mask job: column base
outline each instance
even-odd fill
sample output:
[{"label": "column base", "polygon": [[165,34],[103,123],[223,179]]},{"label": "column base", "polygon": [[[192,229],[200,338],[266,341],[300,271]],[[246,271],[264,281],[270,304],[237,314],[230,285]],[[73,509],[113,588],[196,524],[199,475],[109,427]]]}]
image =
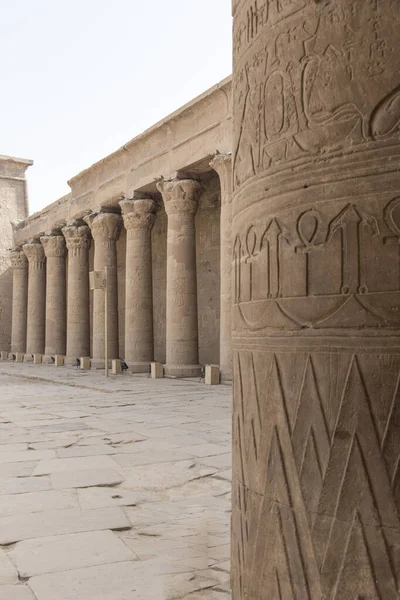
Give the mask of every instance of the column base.
[{"label": "column base", "polygon": [[33,363],[33,354],[27,353],[24,354],[23,362],[26,363]]},{"label": "column base", "polygon": [[196,377],[200,377],[202,368],[201,365],[172,365],[164,364],[164,376],[167,377],[185,378]]},{"label": "column base", "polygon": [[132,362],[128,360],[124,359],[127,364],[129,369],[132,373],[149,373],[150,367],[151,362]]},{"label": "column base", "polygon": [[[105,369],[105,360],[103,359],[93,359],[92,357],[91,362],[91,368],[92,370],[101,369]],[[108,360],[108,366],[110,370],[112,367],[112,360]]]}]

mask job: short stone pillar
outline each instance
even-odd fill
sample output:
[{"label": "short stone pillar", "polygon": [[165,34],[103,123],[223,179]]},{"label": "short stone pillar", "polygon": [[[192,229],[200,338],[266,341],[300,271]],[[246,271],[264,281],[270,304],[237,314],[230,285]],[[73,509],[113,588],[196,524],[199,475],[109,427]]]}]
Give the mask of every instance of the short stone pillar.
[{"label": "short stone pillar", "polygon": [[90,322],[89,267],[90,230],[88,226],[75,224],[64,227],[62,231],[65,238],[68,251],[67,298],[67,325],[66,348],[66,364],[73,364],[79,356],[90,356]]},{"label": "short stone pillar", "polygon": [[0,357],[1,361],[8,361],[8,351],[1,351],[0,353]]},{"label": "short stone pillar", "polygon": [[151,376],[152,379],[156,379],[165,377],[164,376],[164,368],[162,364],[157,362],[151,362],[150,372]]},{"label": "short stone pillar", "polygon": [[279,599],[283,600],[399,600],[400,546],[400,100],[399,3],[391,0],[286,0],[278,1],[233,0],[234,26],[233,122],[234,174],[233,225],[235,287],[233,314],[234,365],[231,578],[233,600]]},{"label": "short stone pillar", "polygon": [[122,374],[122,370],[121,361],[120,359],[112,359],[112,374]]},{"label": "short stone pillar", "polygon": [[197,303],[196,251],[195,230],[195,217],[197,210],[200,185],[197,181],[186,179],[174,179],[159,182],[157,186],[162,195],[168,219],[167,248],[167,287],[166,310],[166,359],[165,372],[166,376],[189,377],[199,376],[201,371],[198,361],[198,326]]},{"label": "short stone pillar", "polygon": [[61,355],[55,355],[54,358],[54,365],[57,367],[64,366],[65,362],[65,357]]},{"label": "short stone pillar", "polygon": [[12,249],[11,256],[11,264],[13,271],[13,285],[12,308],[11,346],[11,352],[15,353],[19,352],[23,354],[26,350],[27,317],[28,281],[28,260],[21,248]]},{"label": "short stone pillar", "polygon": [[33,364],[42,364],[43,362],[43,355],[40,353],[34,353],[33,356]]},{"label": "short stone pillar", "polygon": [[132,372],[148,372],[149,363],[153,360],[153,317],[152,274],[151,231],[155,218],[155,202],[150,199],[137,199],[120,201],[123,215],[124,225],[127,231],[126,252],[126,289],[125,312],[125,358],[129,364]]},{"label": "short stone pillar", "polygon": [[[90,227],[94,243],[94,271],[102,271],[107,266],[107,293],[108,315],[108,354],[109,360],[119,356],[118,315],[117,255],[116,244],[120,234],[123,219],[118,214],[105,212],[89,216],[84,218]],[[105,352],[105,294],[103,289],[94,289],[93,294],[93,350],[92,367],[104,368]]]},{"label": "short stone pillar", "polygon": [[46,317],[45,340],[45,357],[49,357],[56,354],[65,355],[66,347],[66,258],[65,240],[62,235],[48,235],[40,238],[47,259],[46,270]]},{"label": "short stone pillar", "polygon": [[209,165],[219,174],[221,192],[220,238],[220,361],[221,377],[223,381],[232,381],[232,246],[232,158],[230,154],[217,154]]},{"label": "short stone pillar", "polygon": [[46,290],[46,261],[43,246],[39,242],[24,244],[23,249],[29,263],[28,288],[27,315],[27,335],[26,350],[27,354],[43,354],[45,341],[45,312]]},{"label": "short stone pillar", "polygon": [[220,384],[220,369],[218,365],[214,365],[208,364],[206,365],[205,366],[205,378],[204,380],[205,384],[210,385],[216,385]]},{"label": "short stone pillar", "polygon": [[90,357],[80,357],[80,369],[83,370],[90,370],[91,368],[91,361]]},{"label": "short stone pillar", "polygon": [[15,362],[20,363],[22,363],[24,360],[24,354],[19,352],[16,352],[15,355]]}]

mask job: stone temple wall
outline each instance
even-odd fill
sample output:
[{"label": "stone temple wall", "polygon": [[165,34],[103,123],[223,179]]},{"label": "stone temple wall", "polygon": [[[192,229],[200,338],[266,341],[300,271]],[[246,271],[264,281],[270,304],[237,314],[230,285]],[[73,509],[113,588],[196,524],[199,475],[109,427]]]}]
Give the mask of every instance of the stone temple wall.
[{"label": "stone temple wall", "polygon": [[12,274],[9,249],[13,247],[13,232],[12,223],[25,219],[28,215],[28,207],[25,176],[25,171],[32,163],[31,161],[4,156],[0,156],[0,347],[4,349],[10,349],[11,333],[12,282]]}]

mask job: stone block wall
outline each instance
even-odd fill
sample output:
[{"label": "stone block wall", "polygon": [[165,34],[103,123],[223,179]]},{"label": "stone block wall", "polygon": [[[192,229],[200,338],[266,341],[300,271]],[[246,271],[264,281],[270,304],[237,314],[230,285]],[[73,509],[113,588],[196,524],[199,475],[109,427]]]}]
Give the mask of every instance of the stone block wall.
[{"label": "stone block wall", "polygon": [[0,349],[9,351],[11,342],[12,292],[12,274],[10,258],[10,250],[13,245],[13,232],[12,223],[25,219],[28,215],[28,205],[26,188],[25,171],[33,162],[4,156],[0,156]]}]

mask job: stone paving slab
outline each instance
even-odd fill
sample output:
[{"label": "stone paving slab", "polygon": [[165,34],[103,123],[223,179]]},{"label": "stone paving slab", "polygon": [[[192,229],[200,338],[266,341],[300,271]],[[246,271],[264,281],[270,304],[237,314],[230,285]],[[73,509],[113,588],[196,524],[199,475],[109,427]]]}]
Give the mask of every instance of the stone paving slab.
[{"label": "stone paving slab", "polygon": [[44,460],[40,462],[34,470],[32,475],[35,476],[69,471],[80,470],[100,469],[109,468],[118,470],[118,464],[108,456],[90,456],[86,457],[65,458],[50,460]]},{"label": "stone paving slab", "polygon": [[18,543],[12,553],[19,573],[22,578],[28,578],[37,575],[66,571],[99,565],[136,560],[136,555],[111,531],[94,531],[94,532],[57,536],[39,539],[29,540]]},{"label": "stone paving slab", "polygon": [[116,530],[129,529],[131,525],[124,513],[119,507],[111,507],[84,511],[77,509],[50,510],[43,512],[6,517],[0,519],[0,545],[8,545],[26,539],[46,537],[54,535],[110,529]]},{"label": "stone paving slab", "polygon": [[[0,549],[0,586],[15,584],[19,583],[18,573],[16,569],[4,550]],[[0,588],[0,596],[1,600],[3,600],[1,593],[1,586]]]},{"label": "stone paving slab", "polygon": [[[173,593],[189,593],[209,586],[217,582],[211,579],[203,579],[192,574],[164,575],[161,568],[147,568],[141,563],[125,562],[55,574],[38,576],[29,580],[29,585],[39,600],[87,600],[92,598],[96,600],[161,600],[173,597]],[[155,575],[158,569],[159,575]]]},{"label": "stone paving slab", "polygon": [[28,586],[20,584],[22,585],[10,586],[0,586],[0,596],[1,600],[37,600],[36,598]]},{"label": "stone paving slab", "polygon": [[31,477],[23,477],[1,478],[0,485],[0,495],[20,494],[38,491],[43,491],[50,490],[51,488],[49,477],[39,477],[35,478]]},{"label": "stone paving slab", "polygon": [[87,470],[65,471],[53,473],[50,476],[51,485],[55,490],[77,488],[86,488],[96,486],[114,486],[123,482],[125,478],[112,469],[93,469],[91,470]]},{"label": "stone paving slab", "polygon": [[227,386],[207,387],[197,381],[167,380],[148,380],[145,375],[104,378],[100,371],[83,373],[71,368],[56,369],[52,366],[0,363],[0,453],[6,457],[0,463],[0,542],[7,544],[0,548],[0,600],[229,600],[230,459],[231,443],[230,435],[231,391]]},{"label": "stone paving slab", "polygon": [[63,509],[79,507],[78,499],[74,493],[70,491],[60,491],[50,490],[48,491],[42,491],[18,494],[0,495],[0,517],[4,517],[19,514],[41,512],[47,510]]}]

